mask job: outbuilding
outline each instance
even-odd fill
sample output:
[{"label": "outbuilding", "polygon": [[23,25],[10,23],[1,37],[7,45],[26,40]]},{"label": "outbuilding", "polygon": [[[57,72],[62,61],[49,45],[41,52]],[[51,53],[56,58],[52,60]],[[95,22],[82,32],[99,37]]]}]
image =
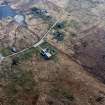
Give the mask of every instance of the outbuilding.
[{"label": "outbuilding", "polygon": [[46,48],[41,50],[41,54],[45,59],[49,59],[53,56],[52,55],[49,51],[50,50]]}]

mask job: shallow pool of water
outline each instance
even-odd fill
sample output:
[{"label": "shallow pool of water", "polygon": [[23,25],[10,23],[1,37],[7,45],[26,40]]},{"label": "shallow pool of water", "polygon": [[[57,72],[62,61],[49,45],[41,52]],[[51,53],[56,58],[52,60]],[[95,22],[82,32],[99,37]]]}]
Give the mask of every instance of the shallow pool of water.
[{"label": "shallow pool of water", "polygon": [[14,17],[16,14],[15,10],[14,10],[8,5],[0,5],[0,20],[4,18],[10,17]]}]

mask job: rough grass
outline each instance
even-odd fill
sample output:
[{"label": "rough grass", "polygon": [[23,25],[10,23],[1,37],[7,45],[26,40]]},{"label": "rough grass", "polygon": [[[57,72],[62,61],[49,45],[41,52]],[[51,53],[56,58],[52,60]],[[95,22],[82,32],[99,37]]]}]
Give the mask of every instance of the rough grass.
[{"label": "rough grass", "polygon": [[22,60],[28,60],[32,58],[34,54],[35,55],[39,55],[39,49],[38,48],[34,48],[34,47],[16,56],[17,59],[21,61]]},{"label": "rough grass", "polygon": [[[52,55],[56,55],[58,51],[57,50],[57,49],[52,46],[52,45],[47,42],[45,42],[39,46],[42,47],[44,50],[44,48],[48,48],[52,51],[50,52]],[[54,53],[52,52],[54,49]]]},{"label": "rough grass", "polygon": [[9,55],[13,53],[11,51],[10,48],[0,48],[0,52],[4,57]]},{"label": "rough grass", "polygon": [[70,90],[66,89],[62,87],[56,87],[56,86],[52,89],[51,89],[50,93],[51,97],[55,98],[60,101],[63,102],[67,101],[66,102],[66,103],[69,102],[69,103],[73,101],[74,101],[75,98],[74,97],[71,93]]},{"label": "rough grass", "polygon": [[39,46],[44,49],[45,48],[49,48],[50,50],[50,54],[51,52],[52,56],[51,60],[54,60],[52,61],[57,62],[58,61],[58,57],[57,56],[58,50],[55,48],[50,44],[48,42],[45,42]]},{"label": "rough grass", "polygon": [[69,27],[77,29],[80,27],[79,22],[77,22],[77,21],[73,19],[69,21],[68,24]]},{"label": "rough grass", "polygon": [[[22,53],[17,55],[16,57],[18,61],[29,60],[34,56],[32,55],[35,55],[40,58],[41,58],[40,51],[41,53],[41,49],[38,47],[34,48],[34,47]],[[47,42],[45,42],[41,44],[40,47],[44,49],[44,48],[48,48],[52,51],[49,52],[52,54],[52,61],[53,59],[56,63],[58,59],[57,57],[57,53],[58,53],[57,49],[56,49]]]}]

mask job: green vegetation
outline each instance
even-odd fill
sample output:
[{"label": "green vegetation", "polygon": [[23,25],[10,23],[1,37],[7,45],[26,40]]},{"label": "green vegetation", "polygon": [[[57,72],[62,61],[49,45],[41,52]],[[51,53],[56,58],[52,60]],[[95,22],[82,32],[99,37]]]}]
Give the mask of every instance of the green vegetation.
[{"label": "green vegetation", "polygon": [[70,101],[73,101],[74,99],[73,95],[68,92],[67,90],[63,90],[62,92],[61,90],[61,93],[64,97]]},{"label": "green vegetation", "polygon": [[51,54],[54,56],[56,56],[57,52],[57,49],[52,46],[52,45],[47,42],[45,42],[39,46],[44,49],[47,48],[49,49]]},{"label": "green vegetation", "polygon": [[[34,97],[38,96],[39,92],[38,91],[37,84],[34,79],[33,75],[31,71],[27,71],[22,68],[15,66],[16,67],[8,68],[10,67],[6,68],[7,67],[3,68],[2,67],[2,72],[0,72],[0,76],[2,75],[0,82],[1,81],[3,80],[3,84],[4,82],[5,84],[3,88],[3,91],[6,98],[6,105],[28,105],[28,102],[29,100],[33,100],[33,96]],[[26,98],[27,98],[27,100],[23,100]],[[26,102],[27,104],[25,104]],[[31,105],[31,103],[29,104]]]},{"label": "green vegetation", "polygon": [[[35,55],[40,58],[42,56],[40,55],[41,49],[37,47],[36,48],[32,47],[34,48],[30,48],[30,49],[23,52],[17,55],[16,56],[16,61],[30,60],[33,56],[34,55]],[[52,60],[57,61],[57,55],[56,57],[57,51],[57,49],[56,49],[51,45],[47,42],[45,42],[39,46],[44,49],[46,48],[50,49],[50,53],[54,56],[52,56]]]},{"label": "green vegetation", "polygon": [[56,55],[57,51],[57,49],[52,46],[52,45],[47,42],[45,42],[41,44],[40,47],[44,49],[44,48],[48,48],[52,51],[50,52],[52,55]]},{"label": "green vegetation", "polygon": [[9,82],[7,84],[4,89],[5,89],[6,94],[12,97],[13,96],[17,95],[19,91],[21,91],[25,93],[26,94],[32,94],[33,90],[34,90],[35,82],[33,79],[33,77],[32,72],[28,71],[25,71],[17,69],[16,68],[15,72],[11,72],[11,75],[9,72],[8,78]]},{"label": "green vegetation", "polygon": [[44,49],[47,48],[49,49],[51,54],[52,54],[52,59],[55,63],[56,62],[58,61],[58,57],[57,56],[58,50],[50,44],[47,42],[45,42],[41,44],[40,47]]},{"label": "green vegetation", "polygon": [[[31,48],[21,53],[16,55],[15,57],[15,61],[18,62],[18,61],[29,60],[34,56],[32,55],[37,55],[37,57],[40,57],[40,53],[41,49],[37,47],[35,48],[33,48],[35,47]],[[56,49],[47,42],[44,42],[44,43],[40,45],[43,49],[46,48],[50,49],[50,53],[53,55],[52,59],[56,61],[57,59],[55,56],[56,56],[57,50],[58,49]],[[11,54],[12,54],[11,50],[8,49],[10,48],[1,50],[1,51],[3,55],[3,56],[7,56]]]},{"label": "green vegetation", "polygon": [[31,15],[32,13],[35,18],[40,18],[47,22],[51,23],[49,24],[52,25],[50,24],[55,22],[54,21],[54,20],[52,16],[50,15],[48,15],[48,11],[46,9],[42,9],[37,7],[33,7],[32,9],[31,7]]},{"label": "green vegetation", "polygon": [[76,33],[72,32],[69,34],[73,37],[76,37],[78,35]]},{"label": "green vegetation", "polygon": [[74,101],[74,97],[71,93],[70,90],[66,89],[62,87],[55,87],[50,91],[50,95],[55,98],[62,101],[64,99],[68,100],[69,102]]},{"label": "green vegetation", "polygon": [[54,32],[53,35],[54,36],[53,39],[56,39],[58,41],[63,41],[64,39],[64,33],[62,32],[56,31],[58,32]]},{"label": "green vegetation", "polygon": [[77,22],[77,21],[73,19],[71,20],[70,21],[68,24],[69,27],[77,29],[80,27],[79,22]]},{"label": "green vegetation", "polygon": [[60,29],[64,29],[66,26],[67,22],[65,21],[60,21],[62,22],[58,22],[54,28],[54,29],[59,30]]},{"label": "green vegetation", "polygon": [[0,52],[3,56],[7,56],[13,53],[11,52],[10,48],[0,48]]},{"label": "green vegetation", "polygon": [[60,21],[62,22],[58,22],[55,27],[54,27],[52,32],[50,33],[53,35],[53,39],[56,39],[58,43],[58,41],[63,41],[65,36],[64,37],[64,32],[63,32],[67,25],[67,21]]},{"label": "green vegetation", "polygon": [[35,47],[31,48],[28,50],[21,53],[16,56],[17,59],[21,61],[22,60],[27,60],[31,59],[34,54],[39,55],[39,49],[37,48],[33,48]]}]

